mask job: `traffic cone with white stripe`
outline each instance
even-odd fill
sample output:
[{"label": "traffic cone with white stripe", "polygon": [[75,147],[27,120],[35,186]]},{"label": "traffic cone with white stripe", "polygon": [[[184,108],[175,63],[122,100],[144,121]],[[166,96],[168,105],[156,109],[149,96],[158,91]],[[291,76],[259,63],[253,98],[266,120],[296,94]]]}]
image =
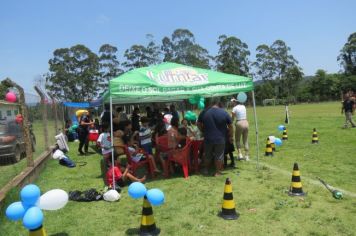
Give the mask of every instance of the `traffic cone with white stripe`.
[{"label": "traffic cone with white stripe", "polygon": [[140,236],[154,236],[159,235],[160,231],[160,229],[156,227],[155,221],[154,219],[152,207],[150,203],[148,201],[146,196],[144,196],[143,204],[141,221],[140,232]]},{"label": "traffic cone with white stripe", "polygon": [[294,167],[293,168],[291,184],[290,189],[288,193],[291,196],[303,196],[307,194],[303,192],[302,185],[301,181],[299,168],[297,163],[294,163]]},{"label": "traffic cone with white stripe", "polygon": [[232,185],[230,180],[231,179],[227,178],[225,183],[223,199],[222,210],[219,214],[219,216],[226,220],[235,220],[239,217],[239,213],[236,212],[235,207],[235,203],[233,199]]}]

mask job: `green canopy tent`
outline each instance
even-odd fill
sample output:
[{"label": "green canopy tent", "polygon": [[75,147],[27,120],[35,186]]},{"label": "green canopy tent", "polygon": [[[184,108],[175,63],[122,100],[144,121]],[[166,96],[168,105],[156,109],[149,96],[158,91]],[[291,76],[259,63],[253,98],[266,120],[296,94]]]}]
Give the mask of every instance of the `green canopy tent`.
[{"label": "green canopy tent", "polygon": [[[188,99],[196,95],[203,97],[211,97],[233,95],[242,92],[252,92],[256,131],[256,141],[258,146],[258,134],[254,94],[253,90],[254,86],[251,78],[235,75],[218,72],[210,70],[192,67],[174,63],[167,62],[161,64],[135,69],[127,72],[109,81],[109,90],[104,94],[103,99],[106,102],[110,102],[111,112],[113,104],[130,104],[160,102],[179,101],[184,99]],[[257,167],[259,155],[257,146]]]}]

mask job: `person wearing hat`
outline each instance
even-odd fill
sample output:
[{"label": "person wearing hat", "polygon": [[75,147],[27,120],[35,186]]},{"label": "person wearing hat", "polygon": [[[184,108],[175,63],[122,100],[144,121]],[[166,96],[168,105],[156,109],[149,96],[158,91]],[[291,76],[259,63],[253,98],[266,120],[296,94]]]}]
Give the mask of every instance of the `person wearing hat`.
[{"label": "person wearing hat", "polygon": [[[231,100],[234,106],[232,110],[232,119],[233,121],[236,117],[235,130],[235,138],[236,146],[238,150],[238,160],[244,160],[249,161],[249,153],[248,136],[249,122],[248,124],[247,118],[246,107],[240,102],[237,99],[233,98]],[[241,147],[241,136],[244,147],[245,155],[243,158]]]}]

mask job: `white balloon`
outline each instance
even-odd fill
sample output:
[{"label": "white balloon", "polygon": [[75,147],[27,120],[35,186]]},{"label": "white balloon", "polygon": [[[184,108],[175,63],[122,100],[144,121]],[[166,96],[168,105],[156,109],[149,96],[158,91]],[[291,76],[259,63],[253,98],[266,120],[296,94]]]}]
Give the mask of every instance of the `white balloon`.
[{"label": "white balloon", "polygon": [[271,143],[275,143],[275,136],[269,136],[269,139]]},{"label": "white balloon", "polygon": [[67,203],[69,198],[67,192],[63,191],[65,190],[58,189],[54,189],[45,193],[40,197],[38,202],[37,205],[40,208],[44,210],[57,210],[64,207]]},{"label": "white balloon", "polygon": [[104,193],[103,197],[105,201],[109,201],[111,202],[119,200],[121,196],[120,195],[116,190],[111,190],[107,191],[106,193]]}]

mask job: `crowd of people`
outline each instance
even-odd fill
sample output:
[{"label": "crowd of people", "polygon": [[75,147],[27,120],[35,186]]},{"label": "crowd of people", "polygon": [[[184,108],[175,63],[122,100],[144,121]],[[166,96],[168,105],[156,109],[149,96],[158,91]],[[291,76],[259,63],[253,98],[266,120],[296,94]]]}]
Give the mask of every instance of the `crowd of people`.
[{"label": "crowd of people", "polygon": [[[213,99],[200,113],[197,120],[188,120],[179,114],[174,105],[161,109],[156,105],[146,107],[144,113],[140,111],[139,107],[135,107],[131,115],[127,115],[122,107],[117,107],[110,118],[110,108],[107,104],[99,119],[100,127],[92,119],[89,112],[83,113],[79,119],[78,134],[79,144],[78,149],[79,155],[85,155],[88,151],[88,138],[89,130],[95,128],[101,129],[97,144],[100,149],[107,169],[106,176],[107,185],[112,185],[113,181],[118,187],[122,187],[127,179],[142,182],[146,180],[146,176],[135,176],[129,162],[124,167],[119,161],[122,155],[130,155],[130,160],[136,163],[147,160],[157,176],[161,173],[165,175],[174,170],[174,166],[167,165],[167,160],[172,152],[179,152],[190,142],[196,140],[203,144],[199,146],[198,158],[202,174],[209,174],[211,163],[215,165],[214,176],[221,175],[221,171],[228,166],[228,156],[230,160],[230,167],[235,167],[235,158],[233,154],[236,146],[238,155],[236,160],[249,160],[248,131],[248,124],[245,106],[234,99],[230,100],[234,107],[230,113],[225,110],[224,104],[217,99]],[[110,129],[112,124],[113,130],[113,136],[111,141]],[[112,163],[112,153],[114,153],[114,163]],[[232,124],[236,120],[235,125]]]}]

